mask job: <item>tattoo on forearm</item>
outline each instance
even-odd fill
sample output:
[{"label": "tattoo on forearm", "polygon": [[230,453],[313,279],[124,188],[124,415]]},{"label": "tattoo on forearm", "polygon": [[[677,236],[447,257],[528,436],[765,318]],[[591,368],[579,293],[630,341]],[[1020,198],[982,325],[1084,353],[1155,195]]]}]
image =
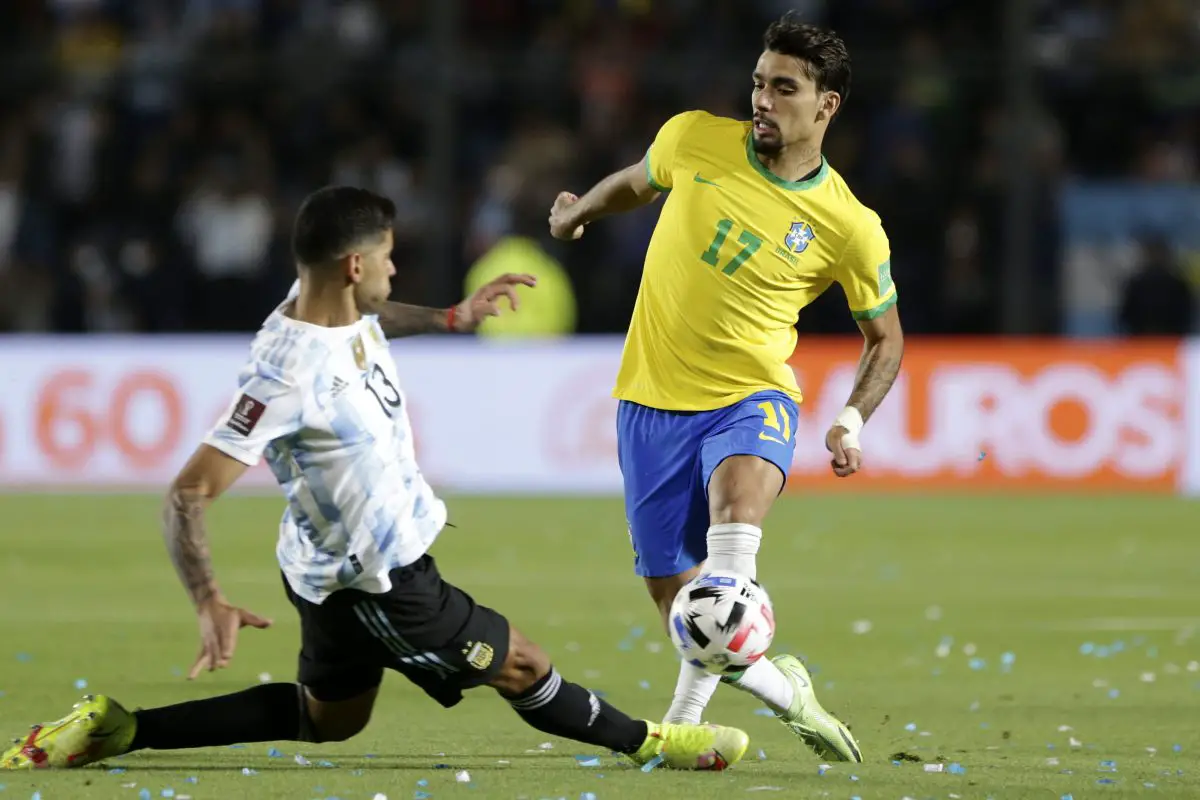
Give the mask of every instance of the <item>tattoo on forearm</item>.
[{"label": "tattoo on forearm", "polygon": [[386,337],[392,338],[446,331],[446,310],[405,304],[394,302],[386,302],[370,313],[378,313],[378,321]]},{"label": "tattoo on forearm", "polygon": [[169,498],[164,509],[163,535],[171,559],[180,578],[194,603],[198,605],[212,598],[216,593],[216,585],[213,571],[207,534],[205,529],[203,501],[201,497],[183,492],[173,492]]},{"label": "tattoo on forearm", "polygon": [[898,347],[885,340],[866,347],[861,358],[853,390],[847,404],[858,409],[865,421],[871,416],[883,400],[892,386],[900,370],[903,352],[902,346]]}]

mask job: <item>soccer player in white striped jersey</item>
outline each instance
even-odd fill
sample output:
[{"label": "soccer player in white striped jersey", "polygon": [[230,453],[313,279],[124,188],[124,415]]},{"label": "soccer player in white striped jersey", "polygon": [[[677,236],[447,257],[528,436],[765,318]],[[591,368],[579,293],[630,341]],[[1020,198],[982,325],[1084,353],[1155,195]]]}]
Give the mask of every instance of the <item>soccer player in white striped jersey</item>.
[{"label": "soccer player in white striped jersey", "polygon": [[417,467],[405,399],[379,318],[360,309],[379,309],[393,331],[416,332],[442,316],[446,329],[469,330],[518,284],[533,285],[530,276],[504,276],[445,312],[384,304],[390,289],[393,207],[389,200],[358,188],[332,187],[311,194],[298,213],[293,238],[300,288],[270,315],[255,338],[228,410],[171,485],[164,517],[164,534],[170,556],[197,610],[202,646],[189,678],[230,663],[240,627],[266,628],[270,622],[227,601],[213,573],[204,521],[206,507],[264,457],[287,498],[276,547],[285,590],[300,617],[302,639],[297,682],[262,684],[238,693],[130,713],[106,696],[87,696],[63,719],[36,727],[0,757],[0,768],[71,767],[142,749],[179,749],[278,740],[317,742],[345,740],[365,728],[386,668],[400,672],[446,708],[458,704],[465,689],[485,685],[495,688],[524,720],[538,730],[626,754],[639,765],[660,757],[668,767],[717,771],[739,760],[749,744],[745,732],[729,727],[636,721],[557,673],[546,655],[499,614],[442,579],[428,550],[446,523],[446,509]]}]

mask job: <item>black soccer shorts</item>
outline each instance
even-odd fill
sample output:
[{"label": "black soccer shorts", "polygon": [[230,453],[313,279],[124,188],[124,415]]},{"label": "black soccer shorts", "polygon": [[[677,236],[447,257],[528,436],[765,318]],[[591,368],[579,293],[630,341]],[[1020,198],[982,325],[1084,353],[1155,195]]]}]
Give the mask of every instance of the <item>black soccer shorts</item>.
[{"label": "black soccer shorts", "polygon": [[284,578],[285,590],[300,616],[302,640],[297,680],[319,701],[334,702],[349,699],[380,685],[385,668],[398,671],[448,709],[462,700],[464,690],[488,683],[500,670],[508,655],[510,627],[506,618],[492,609],[476,603],[468,594],[442,579],[433,558],[427,554],[413,564],[391,571],[392,590],[385,594],[372,594],[349,588],[336,591],[320,605],[298,597]]}]

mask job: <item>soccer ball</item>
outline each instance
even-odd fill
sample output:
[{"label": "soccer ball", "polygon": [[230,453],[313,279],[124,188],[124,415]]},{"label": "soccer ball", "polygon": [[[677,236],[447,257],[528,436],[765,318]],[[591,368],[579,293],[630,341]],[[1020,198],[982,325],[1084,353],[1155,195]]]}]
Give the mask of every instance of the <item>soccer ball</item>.
[{"label": "soccer ball", "polygon": [[669,616],[669,630],[672,641],[684,660],[711,673],[725,674],[743,671],[760,659],[771,646],[775,629],[772,605],[767,592],[747,576],[729,570],[710,570],[702,573],[683,587],[675,597]]}]

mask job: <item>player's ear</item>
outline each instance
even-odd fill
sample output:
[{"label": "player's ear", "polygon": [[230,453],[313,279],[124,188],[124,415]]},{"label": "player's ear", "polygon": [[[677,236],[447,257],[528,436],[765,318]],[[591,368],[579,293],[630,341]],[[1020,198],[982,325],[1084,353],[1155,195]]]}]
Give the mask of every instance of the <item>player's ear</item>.
[{"label": "player's ear", "polygon": [[362,282],[364,271],[363,256],[357,252],[352,252],[345,256],[343,267],[347,281],[352,284],[356,284]]},{"label": "player's ear", "polygon": [[836,92],[829,91],[823,93],[818,108],[818,121],[831,121],[841,105],[841,96]]}]

